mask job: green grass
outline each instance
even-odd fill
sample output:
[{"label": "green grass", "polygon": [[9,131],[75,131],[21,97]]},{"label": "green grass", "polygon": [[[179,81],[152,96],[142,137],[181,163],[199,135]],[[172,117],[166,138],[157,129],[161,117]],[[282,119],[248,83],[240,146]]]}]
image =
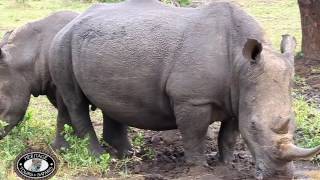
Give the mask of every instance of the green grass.
[{"label": "green grass", "polygon": [[[183,6],[182,7],[190,5],[191,1],[189,0],[177,0],[176,2],[177,2],[181,5],[179,6]],[[172,2],[171,0],[163,0],[161,1],[169,4],[173,3]]]},{"label": "green grass", "polygon": [[[295,114],[295,118],[297,127],[295,139],[298,145],[305,147],[314,147],[320,144],[320,111],[316,107],[315,102],[307,102],[303,94],[305,94],[311,87],[307,83],[305,79],[299,76],[295,76],[294,81],[298,88],[294,88],[293,95],[294,99],[293,104]],[[320,156],[318,156],[313,158],[313,161],[320,162]]]},{"label": "green grass", "polygon": [[237,2],[260,22],[265,31],[266,35],[271,41],[275,49],[280,49],[281,35],[285,34],[289,34],[295,36],[297,40],[297,47],[296,52],[299,52],[301,49],[301,32],[300,15],[298,6],[296,0],[285,0],[281,1],[275,0],[236,0]]},{"label": "green grass", "polygon": [[[238,3],[258,20],[264,28],[267,36],[269,37],[275,48],[279,49],[282,34],[290,34],[295,36],[298,42],[298,47],[296,51],[300,51],[301,38],[300,17],[296,0],[291,0],[277,1],[273,0],[269,1],[261,0],[234,0]],[[29,21],[41,18],[46,16],[53,12],[60,10],[70,10],[82,12],[93,3],[79,3],[78,1],[66,0],[40,0],[34,1],[30,0],[23,3],[18,3],[12,0],[0,0],[0,35],[3,35],[6,30],[9,30],[22,25]],[[191,2],[187,0],[178,0],[184,6],[188,5]],[[106,2],[115,2],[118,0],[106,0]]]},{"label": "green grass", "polygon": [[5,31],[13,29],[26,23],[27,22],[42,18],[54,12],[62,10],[70,10],[78,12],[82,12],[93,3],[80,3],[79,1],[67,0],[27,0],[23,3],[12,0],[0,0],[0,35],[2,36],[5,32]]},{"label": "green grass", "polygon": [[[307,102],[306,101],[301,95],[301,97],[297,97],[294,101],[294,109],[296,114],[297,132],[297,142],[304,147],[314,147],[318,145],[320,145],[320,111],[316,109],[315,105],[311,103],[311,104]],[[314,160],[320,161],[320,155],[316,157],[315,156]]]},{"label": "green grass", "polygon": [[48,144],[50,143],[52,138],[54,134],[54,128],[53,122],[42,123],[41,120],[36,120],[33,116],[33,110],[29,109],[25,117],[25,120],[17,127],[13,129],[9,136],[7,136],[2,140],[0,142],[0,179],[4,179],[8,176],[12,176],[13,171],[12,167],[14,159],[22,152],[28,148],[32,147],[37,148],[40,146],[44,146],[48,148]]},{"label": "green grass", "polygon": [[[100,177],[105,175],[108,172],[111,159],[110,155],[107,152],[99,157],[97,157],[91,154],[88,149],[89,142],[88,137],[81,139],[73,135],[73,130],[71,126],[65,125],[64,136],[70,146],[69,148],[61,152],[61,156],[65,164],[69,176],[75,176],[80,174],[78,173],[82,173],[87,175],[98,176]],[[59,174],[63,174],[63,169]]]}]

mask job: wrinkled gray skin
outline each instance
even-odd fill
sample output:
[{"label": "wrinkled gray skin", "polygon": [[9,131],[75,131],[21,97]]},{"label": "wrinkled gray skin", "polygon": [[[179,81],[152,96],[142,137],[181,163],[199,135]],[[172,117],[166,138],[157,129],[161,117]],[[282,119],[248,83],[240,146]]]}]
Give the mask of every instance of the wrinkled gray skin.
[{"label": "wrinkled gray skin", "polygon": [[[244,138],[256,162],[258,179],[279,176],[292,176],[292,160],[306,158],[317,153],[320,149],[302,149],[293,145],[294,120],[292,114],[290,93],[293,74],[293,49],[285,48],[283,55],[271,50],[269,43],[264,40],[262,30],[255,20],[238,8],[228,3],[218,3],[195,9],[168,7],[152,0],[132,0],[117,4],[95,5],[62,29],[56,36],[50,48],[49,69],[42,71],[45,77],[51,77],[61,95],[58,102],[59,117],[70,117],[79,136],[90,135],[91,149],[98,154],[100,150],[91,124],[88,111],[89,101],[103,110],[104,118],[104,139],[122,155],[131,149],[127,136],[127,125],[145,129],[162,130],[178,128],[182,134],[187,162],[199,165],[206,164],[203,152],[203,143],[208,125],[215,121],[222,121],[218,142],[220,161],[227,162],[232,159],[233,146],[239,133]],[[19,103],[20,110],[5,116],[6,121],[15,126],[12,116],[18,113],[23,114],[27,105]],[[19,99],[29,99],[30,88],[24,88],[24,92],[19,92]],[[13,88],[21,88],[30,81],[22,81]],[[40,78],[36,85],[47,84],[46,79]],[[44,92],[49,86],[41,86]],[[9,79],[4,76],[0,75],[1,79]]]},{"label": "wrinkled gray skin", "polygon": [[28,105],[31,94],[34,96],[46,95],[50,101],[59,111],[57,121],[58,121],[56,139],[53,144],[53,147],[59,148],[68,146],[61,134],[64,124],[68,124],[71,125],[69,116],[67,112],[61,108],[63,102],[52,81],[49,73],[48,62],[48,53],[52,39],[53,39],[57,32],[78,15],[78,13],[67,11],[61,11],[53,14],[43,19],[29,23],[13,31],[7,32],[0,43],[0,96],[0,119],[10,123],[0,135],[0,139],[10,132],[10,130],[22,120]]},{"label": "wrinkled gray skin", "polygon": [[[258,179],[279,176],[292,177],[292,160],[309,157],[317,153],[320,148],[310,149],[302,149],[293,145],[294,120],[291,104],[291,86],[294,73],[293,60],[294,47],[285,47],[282,55],[272,50],[269,43],[265,41],[263,31],[254,19],[238,8],[228,3],[215,3],[206,7],[193,9],[168,7],[154,0],[132,0],[121,3],[106,5],[95,5],[74,20],[60,31],[55,38],[51,47],[49,65],[52,78],[62,96],[71,118],[81,120],[83,124],[76,124],[79,132],[90,123],[87,98],[104,112],[104,139],[120,152],[124,153],[131,147],[127,138],[127,126],[156,130],[165,130],[178,128],[182,134],[187,163],[206,164],[203,152],[203,144],[208,126],[215,121],[222,121],[218,142],[220,160],[226,162],[231,160],[234,145],[239,134],[244,138],[256,162]],[[89,134],[94,134],[93,128],[90,126]]]}]

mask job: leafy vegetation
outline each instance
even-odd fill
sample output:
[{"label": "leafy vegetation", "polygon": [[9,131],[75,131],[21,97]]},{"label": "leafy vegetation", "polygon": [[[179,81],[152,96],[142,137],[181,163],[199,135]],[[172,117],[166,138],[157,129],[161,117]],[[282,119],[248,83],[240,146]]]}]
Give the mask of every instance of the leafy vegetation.
[{"label": "leafy vegetation", "polygon": [[132,139],[132,144],[136,152],[140,152],[138,153],[142,154],[141,158],[150,159],[154,159],[155,155],[155,152],[150,148],[146,146],[145,145],[145,139],[144,135],[141,131],[137,131],[139,132],[136,132]]},{"label": "leafy vegetation", "polygon": [[183,7],[183,6],[187,6],[191,4],[192,1],[190,0],[160,0],[163,2],[169,4],[174,4],[175,3]]},{"label": "leafy vegetation", "polygon": [[49,122],[44,124],[39,121],[37,121],[33,118],[33,114],[32,110],[29,110],[26,115],[23,122],[20,125],[13,129],[9,136],[7,136],[2,140],[0,142],[0,179],[5,179],[5,177],[14,177],[13,172],[12,166],[14,160],[18,155],[29,147],[36,148],[40,146],[46,146],[50,143],[52,138],[54,134],[54,126]]},{"label": "leafy vegetation", "polygon": [[[0,160],[0,179],[7,179],[4,177],[14,177],[13,170],[13,163],[15,158],[21,153],[28,149],[52,149],[49,145],[51,143],[55,133],[54,125],[50,122],[45,122],[37,121],[33,116],[33,111],[29,110],[26,115],[24,121],[19,125],[13,129],[9,136],[0,141],[0,156],[2,157]],[[64,176],[65,170],[68,170],[68,176],[77,175],[81,174],[86,175],[88,174],[102,176],[108,172],[111,159],[110,155],[106,153],[99,157],[93,155],[87,150],[88,142],[88,138],[80,139],[72,134],[73,130],[71,127],[66,125],[65,128],[65,137],[70,146],[71,147],[60,152],[60,154],[56,154],[61,161],[59,175]]]},{"label": "leafy vegetation", "polygon": [[81,139],[73,135],[73,130],[71,126],[65,125],[64,134],[65,139],[66,139],[70,146],[68,149],[62,151],[61,155],[63,160],[66,162],[67,169],[74,173],[71,173],[69,171],[69,175],[76,175],[80,173],[78,172],[89,173],[92,175],[96,175],[101,176],[107,173],[108,172],[111,159],[110,155],[107,153],[104,154],[99,157],[97,157],[91,154],[88,150],[89,141],[87,136],[85,139]]}]

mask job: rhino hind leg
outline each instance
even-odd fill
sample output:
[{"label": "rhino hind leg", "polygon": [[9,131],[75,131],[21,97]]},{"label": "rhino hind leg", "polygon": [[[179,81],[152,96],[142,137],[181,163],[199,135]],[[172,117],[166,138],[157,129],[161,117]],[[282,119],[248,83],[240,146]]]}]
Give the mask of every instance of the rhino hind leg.
[{"label": "rhino hind leg", "polygon": [[55,150],[63,150],[69,148],[69,144],[61,134],[61,130],[60,133],[58,130],[56,133],[56,136],[53,142],[52,144],[51,142],[51,147]]},{"label": "rhino hind leg", "polygon": [[56,96],[56,100],[58,112],[57,122],[56,131],[56,136],[54,142],[52,143],[52,147],[57,150],[63,149],[67,149],[69,146],[69,144],[64,137],[64,126],[67,125],[72,126],[71,120],[69,114],[65,105],[60,95],[57,94]]},{"label": "rhino hind leg", "polygon": [[119,123],[115,121],[109,117],[104,113],[103,114],[103,140],[109,144],[111,146],[117,150],[117,155],[119,159],[129,156],[131,156],[133,153],[132,147],[129,141],[127,133],[127,126],[123,124]]},{"label": "rhino hind leg", "polygon": [[217,155],[220,162],[227,163],[231,163],[234,158],[233,153],[236,142],[239,135],[238,124],[235,120],[236,119],[227,119],[221,123],[221,125],[218,138],[218,147],[219,151]]},{"label": "rhino hind leg", "polygon": [[70,126],[72,126],[69,114],[64,103],[63,102],[61,96],[57,92],[54,86],[48,89],[47,96],[52,105],[58,110],[57,122],[56,129],[56,135],[55,139],[51,145],[54,150],[56,150],[67,149],[69,146],[68,142],[65,140],[63,132],[64,132],[64,125],[66,124]]},{"label": "rhino hind leg", "polygon": [[104,153],[104,150],[100,145],[91,122],[89,114],[89,105],[84,97],[74,96],[74,98],[73,99],[71,93],[67,98],[68,105],[66,104],[71,120],[76,135],[81,138],[85,138],[87,135],[89,138],[89,147],[88,147],[92,153],[96,155],[100,155]]},{"label": "rhino hind leg", "polygon": [[81,138],[88,136],[89,140],[89,144],[88,148],[92,153],[96,155],[100,155],[105,152],[103,148],[100,145],[89,116],[89,102],[79,86],[77,81],[72,70],[72,61],[70,49],[66,47],[67,42],[63,42],[69,38],[58,36],[56,40],[57,41],[50,51],[50,63],[49,65],[52,78],[53,81],[56,86],[58,92],[59,92],[68,112],[76,135]]},{"label": "rhino hind leg", "polygon": [[54,142],[50,145],[56,150],[60,150],[69,148],[69,143],[65,140],[64,135],[64,125],[66,124],[70,126],[72,126],[70,119],[70,118],[67,111],[60,111],[59,109],[58,114],[56,130],[56,136]]},{"label": "rhino hind leg", "polygon": [[210,124],[211,108],[209,105],[197,106],[186,104],[188,105],[178,105],[174,107],[175,111],[176,118],[176,122],[179,130],[181,132],[184,149],[186,163],[191,165],[202,166],[208,166],[204,152],[204,142],[206,137],[206,133],[209,125]]}]

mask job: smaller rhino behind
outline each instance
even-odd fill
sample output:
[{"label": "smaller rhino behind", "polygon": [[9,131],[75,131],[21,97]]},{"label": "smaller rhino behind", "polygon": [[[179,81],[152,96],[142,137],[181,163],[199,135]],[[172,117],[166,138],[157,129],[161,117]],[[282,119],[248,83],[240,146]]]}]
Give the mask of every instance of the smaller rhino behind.
[{"label": "smaller rhino behind", "polygon": [[27,24],[12,31],[8,31],[4,36],[0,43],[0,118],[9,124],[0,133],[0,139],[7,135],[13,127],[22,121],[29,102],[30,96],[32,95],[36,97],[40,95],[46,95],[52,104],[59,110],[57,120],[57,129],[56,138],[53,144],[54,149],[55,148],[67,147],[67,144],[62,134],[64,124],[71,124],[70,118],[66,109],[61,108],[63,102],[60,94],[57,90],[50,76],[48,65],[48,54],[52,40],[57,33],[67,24],[80,14],[69,11],[60,11],[62,12],[57,12],[45,18]]},{"label": "smaller rhino behind", "polygon": [[[30,96],[32,95],[36,97],[40,95],[46,95],[49,100],[58,110],[56,137],[52,145],[54,149],[59,149],[69,147],[63,136],[64,124],[72,125],[77,123],[82,124],[84,123],[76,120],[72,123],[68,111],[65,106],[61,96],[51,78],[48,66],[50,44],[57,33],[70,22],[80,14],[69,11],[62,11],[51,14],[47,17],[27,24],[14,30],[6,32],[0,43],[0,118],[6,122],[7,126],[0,130],[0,139],[6,136],[11,130],[11,129],[22,121],[29,103]],[[104,152],[97,140],[94,133],[90,146],[93,153],[100,154]],[[82,138],[91,126],[91,122],[75,133]],[[93,111],[96,107],[91,106]],[[66,68],[62,66],[58,69]],[[86,102],[90,103],[84,98]]]}]

